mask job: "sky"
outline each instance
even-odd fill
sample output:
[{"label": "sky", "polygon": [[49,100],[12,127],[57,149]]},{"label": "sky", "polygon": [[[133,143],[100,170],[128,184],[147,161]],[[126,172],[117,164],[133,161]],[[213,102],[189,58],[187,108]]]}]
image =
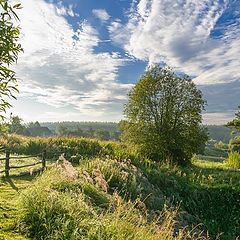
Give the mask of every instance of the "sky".
[{"label": "sky", "polygon": [[19,79],[19,93],[16,101],[12,102],[13,107],[10,111],[15,115],[19,115],[25,122],[34,121],[118,121],[123,118],[123,107],[127,100],[127,94],[148,67],[154,64],[166,64],[172,67],[175,71],[185,73],[192,77],[197,86],[201,90],[208,103],[203,114],[204,123],[211,124],[223,124],[232,119],[240,101],[240,0],[94,0],[17,0],[22,3],[23,9],[18,11],[21,29],[21,36],[20,40],[25,52],[20,54],[15,70]]}]

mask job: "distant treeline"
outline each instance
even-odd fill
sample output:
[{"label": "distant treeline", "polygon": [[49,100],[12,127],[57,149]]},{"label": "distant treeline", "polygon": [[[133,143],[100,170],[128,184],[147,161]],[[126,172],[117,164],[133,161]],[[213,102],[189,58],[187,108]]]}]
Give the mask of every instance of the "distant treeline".
[{"label": "distant treeline", "polygon": [[221,125],[207,125],[206,127],[208,128],[209,136],[209,138],[218,141],[222,141],[224,143],[230,143],[228,142],[238,134],[229,128],[225,126]]},{"label": "distant treeline", "polygon": [[76,130],[74,129],[80,128],[85,131],[89,130],[90,129],[96,130],[98,129],[102,129],[106,130],[110,132],[118,131],[118,123],[114,122],[79,122],[69,121],[65,121],[63,122],[46,122],[40,123],[42,127],[47,127],[52,131],[57,133],[58,129],[62,126],[66,127],[71,130]]},{"label": "distant treeline", "polygon": [[67,122],[49,122],[41,123],[41,126],[46,127],[55,135],[65,136],[84,137],[97,138],[101,140],[119,140],[121,133],[121,132],[118,127],[118,124],[113,122],[69,122],[65,121]]},{"label": "distant treeline", "polygon": [[[57,135],[62,136],[67,136],[97,138],[103,140],[119,140],[121,135],[121,131],[119,127],[119,123],[113,122],[76,122],[72,121],[58,122],[47,122],[39,123],[39,122],[24,124],[22,120],[17,116],[13,116],[8,124],[5,124],[9,133],[15,133],[20,135],[29,136],[38,136],[45,137]],[[228,144],[230,140],[237,135],[229,128],[225,126],[217,125],[205,125],[208,129],[209,135],[209,139],[218,142],[220,141],[226,144]]]},{"label": "distant treeline", "polygon": [[[115,134],[120,132],[118,125],[118,123],[114,122],[71,122],[65,121],[67,122],[47,122],[41,123],[41,126],[46,127],[48,127],[53,133],[58,134],[59,134],[59,130],[63,127],[67,128],[68,130],[73,131],[77,130],[79,128],[84,131],[94,130],[93,131],[100,129],[107,131],[111,134],[115,133]],[[221,141],[225,143],[229,143],[230,139],[235,135],[232,135],[232,130],[222,125],[207,125],[208,130],[209,134],[209,138],[217,141]]]},{"label": "distant treeline", "polygon": [[0,123],[0,135],[6,133],[15,134],[24,136],[39,137],[61,136],[74,137],[80,137],[95,138],[101,140],[119,140],[120,138],[121,132],[119,128],[117,123],[107,122],[55,122],[41,123],[37,122],[23,123],[23,120],[17,116],[11,116],[10,121],[5,123]]}]

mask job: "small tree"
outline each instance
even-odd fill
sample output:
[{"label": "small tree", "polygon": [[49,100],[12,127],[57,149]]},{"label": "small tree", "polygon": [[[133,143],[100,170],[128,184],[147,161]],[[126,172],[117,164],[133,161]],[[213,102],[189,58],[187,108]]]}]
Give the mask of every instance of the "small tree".
[{"label": "small tree", "polygon": [[[239,110],[235,113],[235,117],[232,121],[228,122],[226,126],[229,127],[229,128],[235,130],[233,131],[236,135],[235,138],[233,138],[230,142],[230,149],[231,151],[240,153],[240,136],[238,135],[240,132],[240,107],[239,105]],[[231,154],[230,155],[231,157]]]},{"label": "small tree", "polygon": [[238,112],[235,113],[235,117],[232,121],[228,122],[226,126],[230,128],[232,128],[238,131],[239,133],[240,131],[240,106],[237,108],[239,108]]},{"label": "small tree", "polygon": [[158,66],[152,68],[144,74],[136,85],[129,93],[129,100],[125,108],[124,113],[127,120],[120,123],[124,132],[123,136],[123,140],[135,145],[140,152],[155,160],[169,160],[176,163],[181,164],[189,161],[194,153],[199,153],[204,147],[207,137],[206,131],[201,125],[202,118],[201,113],[204,108],[205,102],[202,97],[201,91],[197,89],[194,83],[187,76],[179,77],[172,72],[170,68],[161,68]]},{"label": "small tree", "polygon": [[16,84],[16,79],[15,72],[8,67],[16,62],[18,57],[18,53],[22,50],[21,46],[18,42],[19,38],[19,27],[14,24],[16,18],[18,20],[17,14],[16,16],[15,9],[21,8],[21,5],[19,4],[14,5],[13,7],[10,5],[8,0],[0,0],[0,118],[3,118],[3,114],[10,105],[8,99],[13,96],[14,98],[13,93],[17,91]]},{"label": "small tree", "polygon": [[21,135],[29,135],[27,134],[27,130],[26,128],[23,124],[23,120],[18,116],[11,116],[10,123],[8,126],[9,126],[9,133],[11,133]]}]

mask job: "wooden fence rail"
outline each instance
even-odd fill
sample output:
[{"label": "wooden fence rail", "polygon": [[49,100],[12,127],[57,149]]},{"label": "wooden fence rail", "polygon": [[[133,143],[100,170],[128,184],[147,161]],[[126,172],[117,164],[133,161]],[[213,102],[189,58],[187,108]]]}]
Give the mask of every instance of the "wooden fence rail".
[{"label": "wooden fence rail", "polygon": [[[10,158],[12,159],[22,159],[33,158],[42,156],[42,154],[37,154],[39,155],[34,155],[24,156],[18,157],[20,156],[14,156]],[[5,158],[4,157],[4,159],[5,159]]]},{"label": "wooden fence rail", "polygon": [[214,156],[200,155],[201,154],[197,155],[198,158],[202,160],[206,160],[218,162],[223,162],[223,161],[227,160],[227,157],[218,157]]},{"label": "wooden fence rail", "polygon": [[[46,167],[46,150],[43,151],[43,153],[36,155],[22,156],[24,157],[12,156],[10,155],[10,151],[8,150],[6,150],[4,158],[0,158],[0,161],[5,161],[5,168],[4,170],[0,170],[0,174],[3,173],[5,173],[5,176],[8,177],[9,177],[9,173],[11,169],[17,169],[29,167],[39,165],[37,164],[41,164],[42,165],[42,169],[43,171]],[[23,166],[11,166],[10,163],[10,159],[24,159],[31,158],[35,158],[37,157],[41,157],[41,160],[34,163],[22,165]]]}]

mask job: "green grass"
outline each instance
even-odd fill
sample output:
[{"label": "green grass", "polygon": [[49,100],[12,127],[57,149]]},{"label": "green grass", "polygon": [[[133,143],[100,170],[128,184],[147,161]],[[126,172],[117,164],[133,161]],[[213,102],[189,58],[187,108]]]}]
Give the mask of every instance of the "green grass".
[{"label": "green grass", "polygon": [[184,170],[187,180],[185,185],[186,191],[186,196],[182,198],[182,204],[184,208],[188,210],[188,212],[200,218],[207,227],[212,236],[216,237],[218,233],[222,233],[221,239],[235,239],[240,233],[240,170],[235,170],[229,167],[225,163],[221,163],[202,161],[195,161],[193,166]]},{"label": "green grass", "polygon": [[[144,202],[150,211],[161,210],[165,202],[169,203],[176,207],[180,203],[180,210],[187,212],[186,218],[189,224],[193,223],[203,223],[208,229],[210,234],[214,239],[220,233],[222,234],[221,239],[235,239],[238,235],[240,231],[240,225],[239,221],[240,217],[240,171],[232,169],[224,163],[195,160],[192,166],[184,167],[175,167],[164,165],[155,165],[148,167],[147,165],[136,163],[137,169],[133,165],[126,162],[120,164],[115,160],[109,160],[100,159],[90,162],[85,162],[85,169],[91,172],[93,168],[98,168],[103,172],[111,187],[118,190],[121,196],[134,200],[138,197]],[[84,162],[81,167],[84,168]]]},{"label": "green grass", "polygon": [[[21,157],[26,157],[26,155],[21,155],[11,154],[10,157],[9,165],[12,166],[22,166],[30,164],[33,164],[38,162],[41,161],[41,157],[32,157],[21,159]],[[10,172],[11,176],[18,176],[27,172],[32,172],[36,171],[40,169],[42,165],[40,164],[37,165],[28,167],[27,167],[15,169],[10,169]],[[5,161],[0,161],[0,171],[5,169]],[[5,155],[1,154],[0,153],[0,158],[5,158]],[[5,174],[1,173],[0,176],[2,176]],[[14,158],[10,158],[12,157],[14,157]],[[18,156],[19,158],[19,159],[17,158]]]},{"label": "green grass", "polygon": [[[26,234],[30,238],[43,236],[47,239],[80,239],[80,235],[87,239],[172,239],[170,234],[176,220],[180,229],[188,226],[188,232],[201,222],[203,226],[193,230],[198,234],[201,229],[207,228],[213,240],[221,233],[220,239],[226,240],[236,239],[240,231],[240,171],[232,169],[224,163],[194,159],[192,166],[184,167],[177,167],[127,160],[119,160],[109,157],[101,157],[88,160],[82,160],[78,169],[80,176],[78,180],[70,181],[51,171],[46,173],[35,181],[35,176],[26,176],[18,177],[17,173],[9,179],[0,178],[0,239],[26,239]],[[92,173],[95,169],[99,169],[108,183],[109,187],[107,194],[100,188],[85,181],[83,175],[84,170],[92,177]],[[163,212],[166,216],[160,222],[166,219],[163,224],[158,224],[154,221],[168,204],[169,210]],[[155,231],[161,228],[161,236]],[[183,234],[180,230],[179,239],[183,238]],[[23,201],[19,204],[19,195]]]},{"label": "green grass", "polygon": [[[22,225],[32,238],[41,239],[93,239],[106,240],[110,239],[119,240],[129,239],[136,240],[152,240],[156,239],[173,240],[172,232],[176,229],[175,220],[178,213],[171,209],[164,209],[160,212],[156,212],[151,217],[144,204],[139,197],[134,201],[122,197],[115,191],[111,192],[110,188],[107,193],[101,190],[101,187],[92,184],[85,179],[82,174],[77,180],[70,180],[60,173],[55,168],[45,172],[30,189],[24,191],[23,200],[23,206]],[[177,239],[185,239],[186,235],[191,235],[188,230],[179,228]],[[94,161],[98,162],[98,158]],[[92,166],[87,170],[90,170]]]},{"label": "green grass", "polygon": [[22,240],[29,239],[19,232],[17,226],[16,228],[16,224],[18,224],[18,219],[20,211],[19,200],[19,192],[20,192],[28,187],[32,184],[33,176],[23,176],[19,177],[14,177],[7,179],[3,177],[0,178],[0,239],[9,240],[19,240],[17,239]]},{"label": "green grass", "polygon": [[[41,169],[41,164],[32,167],[28,167],[20,169],[10,169],[10,177],[6,178],[4,173],[0,173],[0,240],[4,239],[5,240],[15,239],[18,240],[28,239],[27,237],[20,233],[17,227],[19,223],[19,216],[21,208],[20,209],[19,203],[20,193],[27,188],[32,185],[33,181],[39,174],[37,171]],[[33,163],[40,160],[40,158],[28,158],[26,159],[10,159],[10,166],[19,166]],[[0,161],[0,170],[4,170],[5,161]],[[5,157],[5,155],[1,154],[0,158]],[[11,155],[16,157],[17,155]],[[21,157],[24,155],[19,155]],[[31,171],[33,174],[31,175]]]}]

